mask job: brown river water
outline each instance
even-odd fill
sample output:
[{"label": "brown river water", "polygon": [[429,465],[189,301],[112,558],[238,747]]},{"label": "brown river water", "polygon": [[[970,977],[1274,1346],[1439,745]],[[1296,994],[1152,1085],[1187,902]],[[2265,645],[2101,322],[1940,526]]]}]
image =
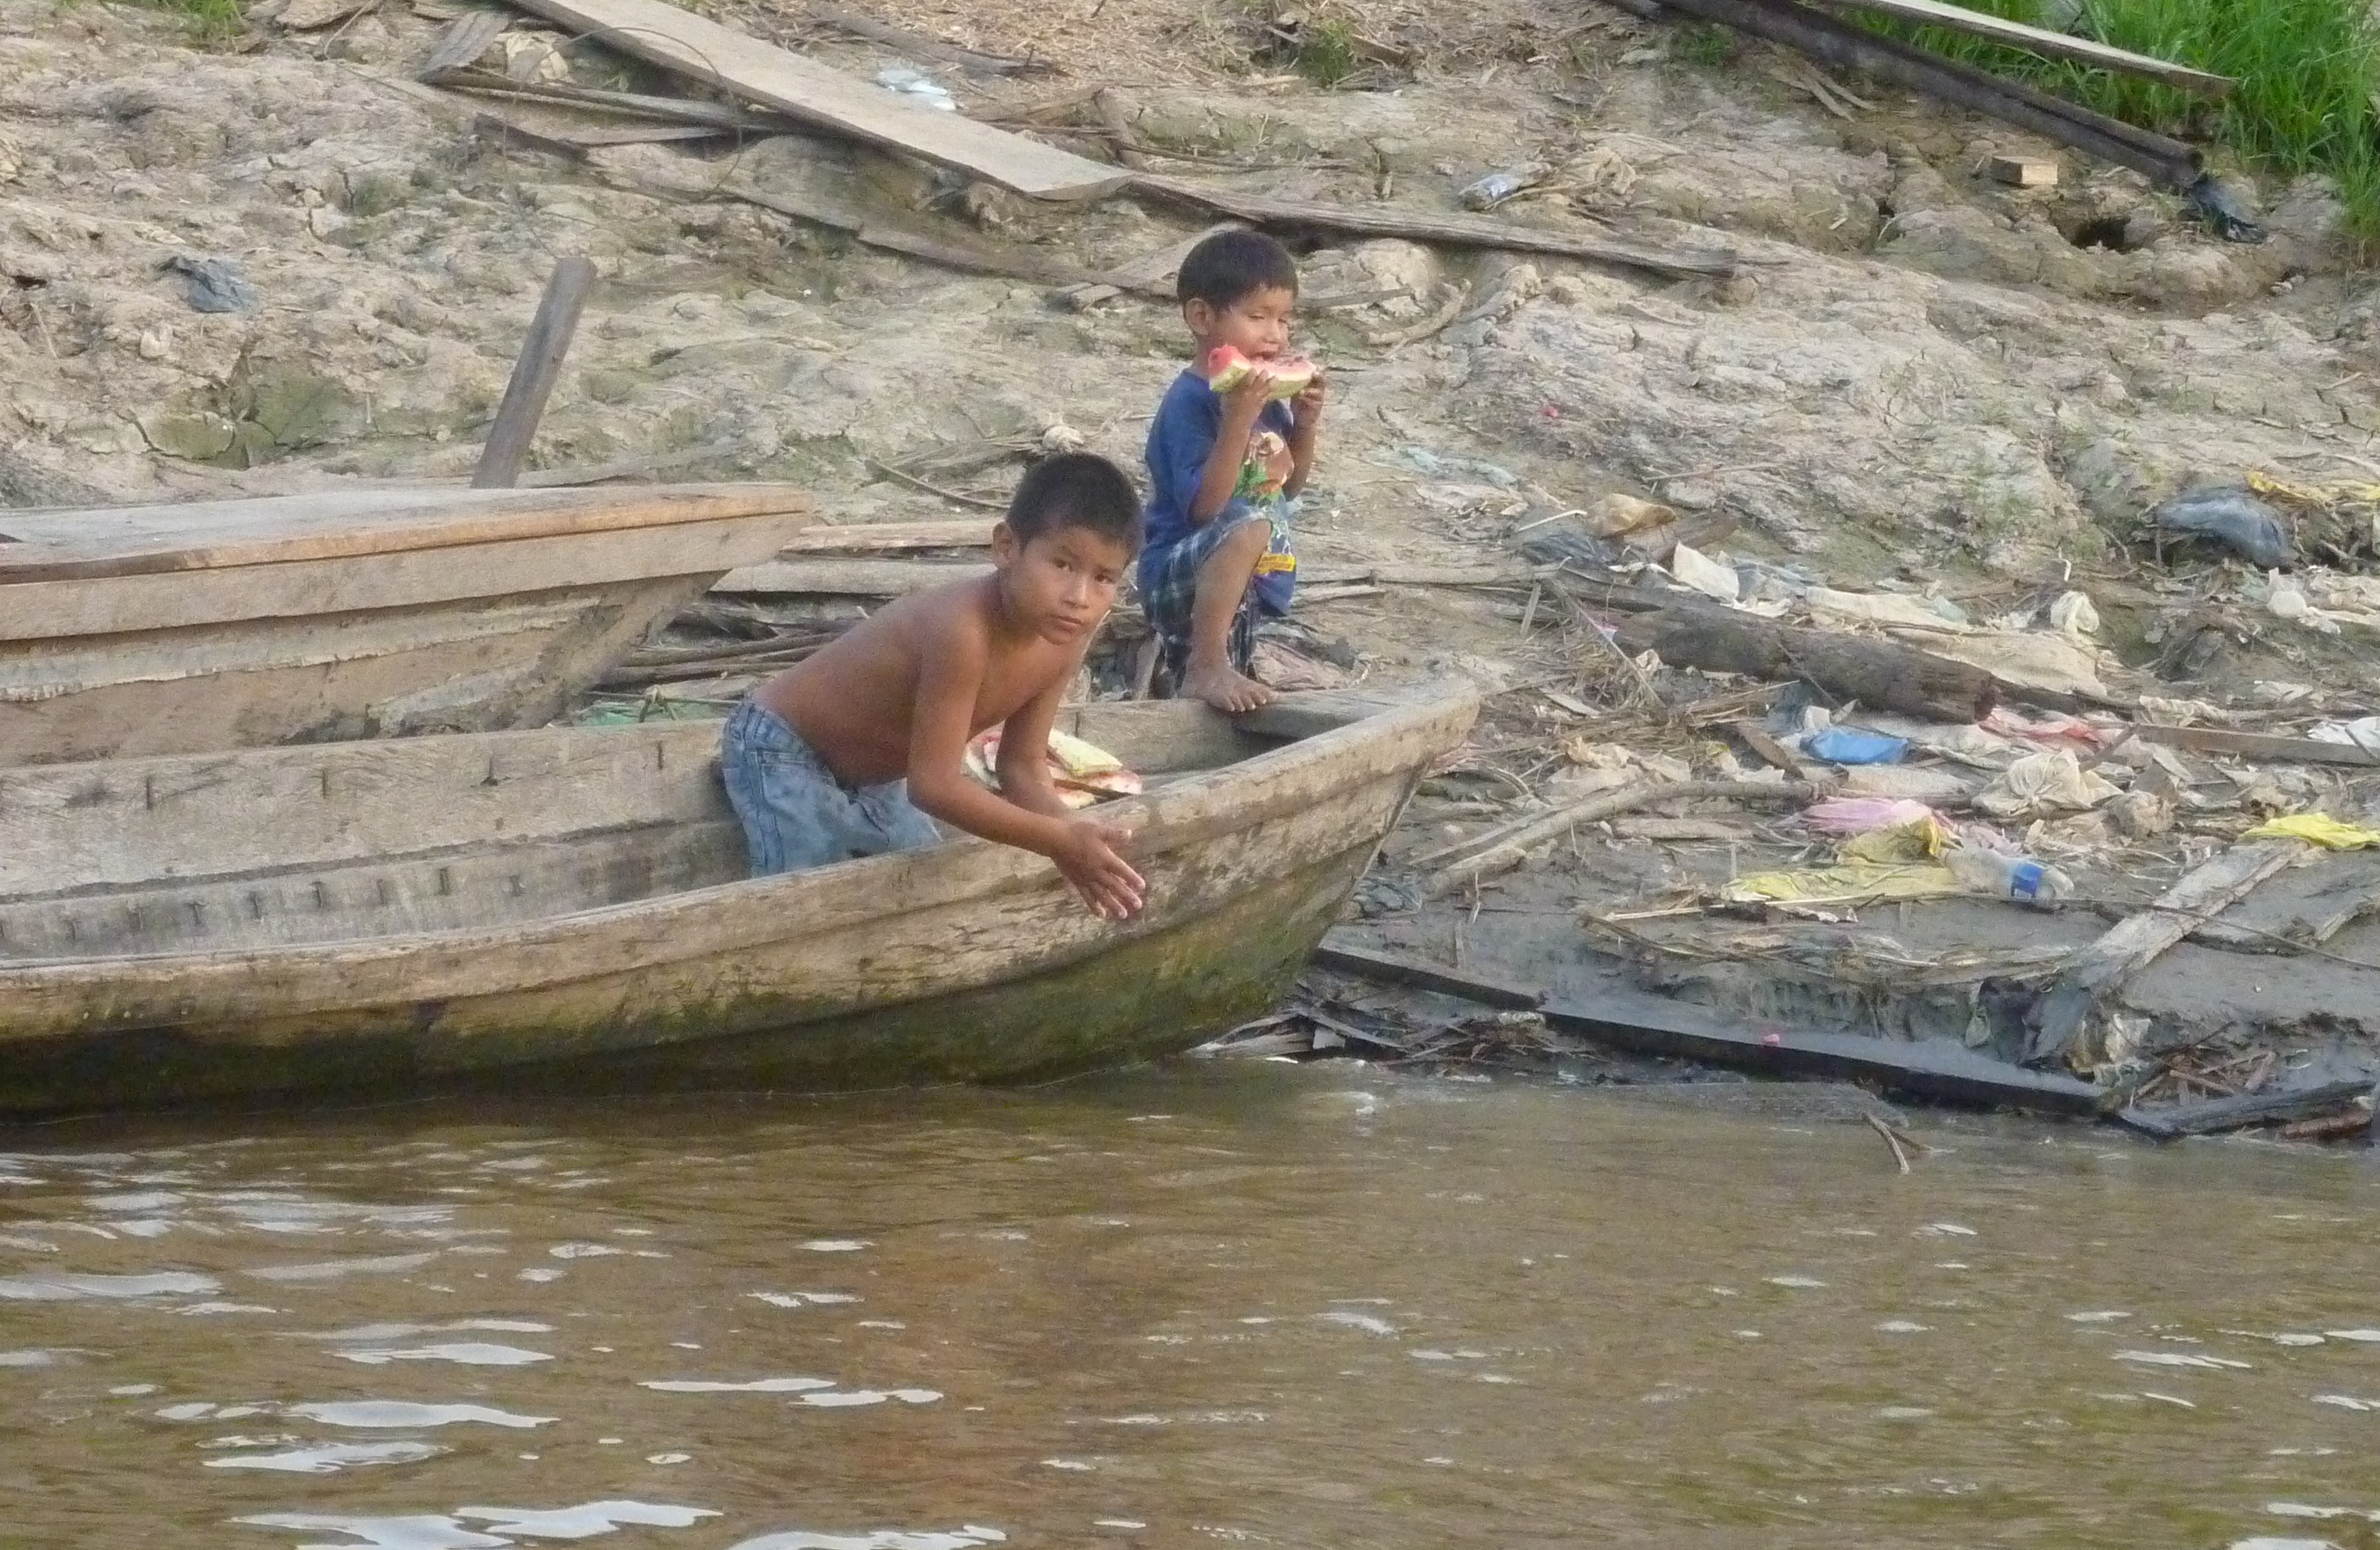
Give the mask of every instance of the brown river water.
[{"label": "brown river water", "polygon": [[1717,1108],[1558,1085],[1409,1079],[1350,1065],[1192,1064],[1050,1089],[807,1103],[397,1108],[307,1118],[190,1120],[0,1132],[0,1547],[454,1550],[585,1542],[611,1550],[972,1550],[972,1546],[2374,1545],[2380,1529],[2380,1174],[2364,1159],[2232,1142],[2155,1150],[2093,1129],[1921,1116],[1917,1133],[1949,1149],[1903,1177],[1866,1127],[1755,1101]]}]

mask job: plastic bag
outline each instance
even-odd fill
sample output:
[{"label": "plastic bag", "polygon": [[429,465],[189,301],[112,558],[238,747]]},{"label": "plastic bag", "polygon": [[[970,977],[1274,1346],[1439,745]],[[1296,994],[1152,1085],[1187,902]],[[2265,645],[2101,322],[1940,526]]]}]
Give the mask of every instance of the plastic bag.
[{"label": "plastic bag", "polygon": [[2289,837],[2304,841],[2330,849],[2353,849],[2380,844],[2380,830],[2349,824],[2323,814],[2311,812],[2275,818],[2246,831],[2241,837],[2247,839]]},{"label": "plastic bag", "polygon": [[1814,803],[1801,814],[1805,824],[1821,832],[1843,836],[1854,836],[1937,817],[1933,809],[1923,802],[1888,797],[1831,797]]},{"label": "plastic bag", "polygon": [[2167,532],[2208,539],[2226,545],[2262,568],[2273,568],[2290,565],[2295,559],[2292,540],[2274,509],[2243,489],[2233,487],[2189,491],[2162,504],[2150,514],[2153,525]]},{"label": "plastic bag", "polygon": [[1725,603],[1733,604],[1740,598],[1740,580],[1735,570],[1706,556],[1687,544],[1679,543],[1673,551],[1670,564],[1670,572],[1680,583]]},{"label": "plastic bag", "polygon": [[1994,817],[2005,819],[2027,818],[2046,813],[2086,811],[2119,794],[2119,788],[2095,773],[2082,771],[2070,748],[2030,755],[2014,763],[1975,798],[1974,806]]},{"label": "plastic bag", "polygon": [[1814,758],[1840,764],[1887,764],[1899,763],[1910,745],[1903,739],[1854,727],[1829,727],[1810,736],[1803,744],[1804,751]]}]

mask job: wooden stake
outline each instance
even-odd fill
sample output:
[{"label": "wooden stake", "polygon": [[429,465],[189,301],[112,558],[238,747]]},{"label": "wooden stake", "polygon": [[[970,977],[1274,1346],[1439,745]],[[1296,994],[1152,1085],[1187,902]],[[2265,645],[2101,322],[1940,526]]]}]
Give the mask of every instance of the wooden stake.
[{"label": "wooden stake", "polygon": [[1864,1113],[1864,1118],[1887,1142],[1901,1174],[1906,1175],[1912,1171],[1907,1153],[1891,1127],[1873,1112]]},{"label": "wooden stake", "polygon": [[476,488],[510,488],[516,483],[573,336],[595,272],[589,259],[575,254],[559,261],[548,283],[516,363],[471,484]]}]

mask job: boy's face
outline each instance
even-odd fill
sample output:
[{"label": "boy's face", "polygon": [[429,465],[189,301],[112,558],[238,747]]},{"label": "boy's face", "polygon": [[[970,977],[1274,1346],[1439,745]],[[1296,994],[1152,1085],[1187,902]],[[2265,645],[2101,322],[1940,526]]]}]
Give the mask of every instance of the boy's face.
[{"label": "boy's face", "polygon": [[1001,572],[1009,605],[1020,622],[1045,641],[1066,645],[1075,644],[1099,625],[1114,604],[1133,557],[1124,543],[1081,526],[1061,525],[1021,543],[1004,521],[994,528],[992,558]]},{"label": "boy's face", "polygon": [[1293,290],[1270,287],[1256,289],[1226,308],[1219,308],[1196,299],[1184,304],[1184,320],[1203,352],[1227,344],[1254,360],[1276,358],[1288,348],[1296,299]]}]

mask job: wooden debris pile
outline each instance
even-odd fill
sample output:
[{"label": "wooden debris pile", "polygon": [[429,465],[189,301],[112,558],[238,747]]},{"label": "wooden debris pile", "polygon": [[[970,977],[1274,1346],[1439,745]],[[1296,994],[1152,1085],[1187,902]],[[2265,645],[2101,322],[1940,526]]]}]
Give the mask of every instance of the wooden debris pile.
[{"label": "wooden debris pile", "polygon": [[[2163,595],[2115,580],[1939,592],[1839,590],[1789,565],[1675,544],[1658,565],[1597,510],[1535,516],[1524,506],[1496,519],[1526,561],[1528,658],[1543,669],[1507,689],[1465,755],[1426,781],[1387,857],[1398,890],[1373,888],[1367,919],[1423,921],[1433,897],[1452,903],[1455,947],[1497,929],[1482,909],[1524,914],[1572,906],[1589,939],[1655,987],[1744,1007],[1798,1002],[1894,1037],[1947,1037],[2010,1063],[2082,1073],[2114,1101],[2151,1113],[2206,1095],[2171,1052],[2204,1043],[2210,1021],[2247,1051],[2290,1052],[2233,1077],[2255,1124],[2280,1114],[2330,1134],[2360,1130],[2338,1102],[2301,1107],[2323,1070],[2370,1086],[2380,1068],[2369,1011],[2380,972],[2371,934],[2337,945],[2380,906],[2380,718],[2368,692],[2254,685],[2187,702],[2102,645],[2094,592],[2112,606]],[[2240,998],[2152,1017],[2134,1010],[2131,991],[2182,943],[2236,957]],[[2255,990],[2292,957],[2338,981],[2336,1019],[2256,1011]]]}]

